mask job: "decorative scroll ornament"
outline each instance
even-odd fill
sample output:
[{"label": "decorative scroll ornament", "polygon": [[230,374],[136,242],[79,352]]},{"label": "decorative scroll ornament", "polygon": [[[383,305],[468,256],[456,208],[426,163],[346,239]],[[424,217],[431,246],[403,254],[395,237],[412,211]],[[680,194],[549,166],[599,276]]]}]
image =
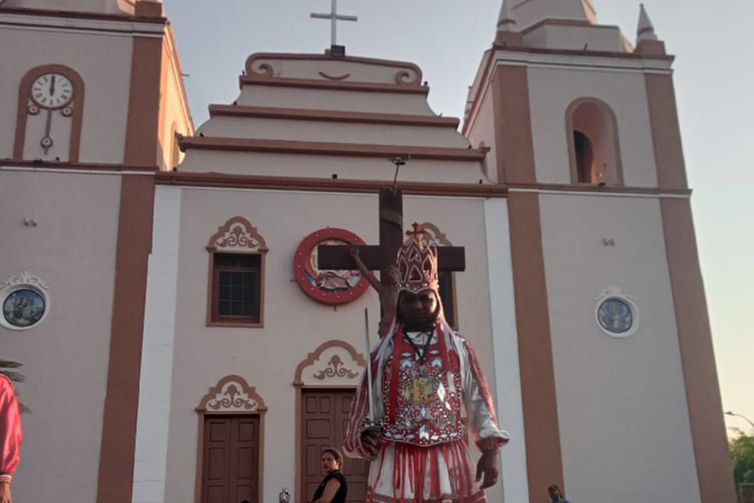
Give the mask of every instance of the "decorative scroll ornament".
[{"label": "decorative scroll ornament", "polygon": [[235,216],[227,221],[224,225],[219,227],[216,233],[211,237],[207,247],[208,251],[225,250],[230,250],[234,249],[240,251],[248,252],[267,253],[269,250],[263,237],[258,233],[257,228],[252,225],[247,219],[239,216]]},{"label": "decorative scroll ornament", "polygon": [[230,375],[220,380],[216,386],[209,389],[209,392],[203,398],[197,408],[200,412],[223,413],[248,412],[256,412],[266,410],[265,403],[261,396],[257,394],[254,387],[250,387],[246,381],[242,377],[235,375]]},{"label": "decorative scroll ornament", "polygon": [[338,354],[334,354],[326,367],[313,375],[314,378],[320,380],[325,380],[326,378],[341,377],[345,377],[352,379],[358,376],[360,372],[355,372],[347,368],[343,367],[343,362]]},{"label": "decorative scroll ornament", "polygon": [[21,285],[27,285],[46,290],[49,288],[47,284],[37,276],[25,270],[23,273],[16,274],[1,284],[0,285],[0,289]]},{"label": "decorative scroll ornament", "polygon": [[297,365],[293,383],[298,386],[305,385],[315,386],[330,385],[350,385],[357,386],[366,367],[366,359],[348,343],[340,340],[332,340],[322,344],[313,352],[308,354],[306,358]]},{"label": "decorative scroll ornament", "polygon": [[48,313],[50,308],[50,302],[47,283],[28,271],[14,275],[0,285],[0,306],[2,310],[0,314],[0,325],[11,330],[24,330],[29,329],[41,323]]}]

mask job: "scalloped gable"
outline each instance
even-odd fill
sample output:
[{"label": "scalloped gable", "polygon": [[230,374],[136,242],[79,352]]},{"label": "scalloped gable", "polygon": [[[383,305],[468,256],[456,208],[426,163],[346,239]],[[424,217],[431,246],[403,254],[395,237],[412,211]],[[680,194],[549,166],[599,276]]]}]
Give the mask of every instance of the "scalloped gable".
[{"label": "scalloped gable", "polygon": [[422,88],[422,73],[418,66],[412,63],[360,57],[333,57],[329,55],[311,54],[257,53],[250,55],[245,64],[246,76],[252,79],[299,79],[329,82],[353,82],[375,84]]},{"label": "scalloped gable", "polygon": [[348,56],[326,54],[254,53],[246,59],[244,74],[239,77],[240,93],[231,105],[210,105],[210,119],[199,127],[195,136],[179,138],[179,147],[187,153],[179,169],[183,172],[217,172],[229,174],[296,178],[388,181],[394,178],[395,166],[389,161],[398,156],[411,159],[410,169],[401,170],[401,181],[462,183],[478,185],[487,182],[484,170],[485,148],[473,148],[465,137],[458,132],[458,119],[439,116],[432,111],[427,100],[429,89],[423,81],[422,71],[414,63]]}]

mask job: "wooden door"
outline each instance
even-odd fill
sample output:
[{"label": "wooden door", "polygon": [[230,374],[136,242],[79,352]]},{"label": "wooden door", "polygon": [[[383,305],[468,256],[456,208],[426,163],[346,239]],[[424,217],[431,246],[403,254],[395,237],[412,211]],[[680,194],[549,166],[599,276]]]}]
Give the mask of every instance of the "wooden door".
[{"label": "wooden door", "polygon": [[204,421],[201,503],[260,503],[259,498],[259,417],[255,415],[245,416],[217,416],[205,415]]},{"label": "wooden door", "polygon": [[[321,458],[321,451],[327,447],[336,447],[341,453],[346,430],[349,411],[356,390],[332,390],[304,389],[302,393],[302,451],[300,455],[302,479],[300,502],[310,502],[315,491],[323,478]],[[368,469],[368,462],[345,458],[342,470],[347,480],[348,488],[348,502],[366,502],[366,493]]]}]

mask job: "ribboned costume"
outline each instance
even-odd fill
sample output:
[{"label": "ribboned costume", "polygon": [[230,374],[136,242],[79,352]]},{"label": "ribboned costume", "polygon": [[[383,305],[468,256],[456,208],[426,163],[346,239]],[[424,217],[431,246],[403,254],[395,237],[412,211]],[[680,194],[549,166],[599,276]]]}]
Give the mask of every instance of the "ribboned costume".
[{"label": "ribboned costume", "polygon": [[[377,458],[371,461],[368,480],[368,502],[445,503],[475,503],[487,501],[476,480],[476,466],[471,455],[469,442],[474,441],[483,450],[496,449],[509,439],[507,432],[499,429],[490,392],[477,357],[468,341],[455,333],[443,318],[437,279],[437,249],[422,232],[411,232],[398,253],[397,263],[400,274],[400,290],[416,293],[429,289],[435,292],[440,312],[433,331],[404,333],[402,326],[395,322],[371,356],[373,380],[374,419],[382,430],[382,441]],[[361,434],[368,423],[369,401],[366,374],[353,402],[344,444],[345,453],[351,457],[369,458],[361,443]]]},{"label": "ribboned costume", "polygon": [[0,374],[0,482],[10,482],[20,461],[20,449],[22,438],[22,433],[17,399],[10,380],[5,376]]}]

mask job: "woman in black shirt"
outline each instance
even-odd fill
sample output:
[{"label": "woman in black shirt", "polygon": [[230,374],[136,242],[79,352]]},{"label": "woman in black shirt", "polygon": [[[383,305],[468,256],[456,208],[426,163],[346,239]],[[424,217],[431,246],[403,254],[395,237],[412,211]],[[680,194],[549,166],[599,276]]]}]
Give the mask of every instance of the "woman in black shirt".
[{"label": "woman in black shirt", "polygon": [[343,460],[342,456],[336,449],[328,448],[322,451],[321,459],[325,476],[315,492],[312,503],[345,503],[347,494],[347,485],[345,477],[340,470]]}]

